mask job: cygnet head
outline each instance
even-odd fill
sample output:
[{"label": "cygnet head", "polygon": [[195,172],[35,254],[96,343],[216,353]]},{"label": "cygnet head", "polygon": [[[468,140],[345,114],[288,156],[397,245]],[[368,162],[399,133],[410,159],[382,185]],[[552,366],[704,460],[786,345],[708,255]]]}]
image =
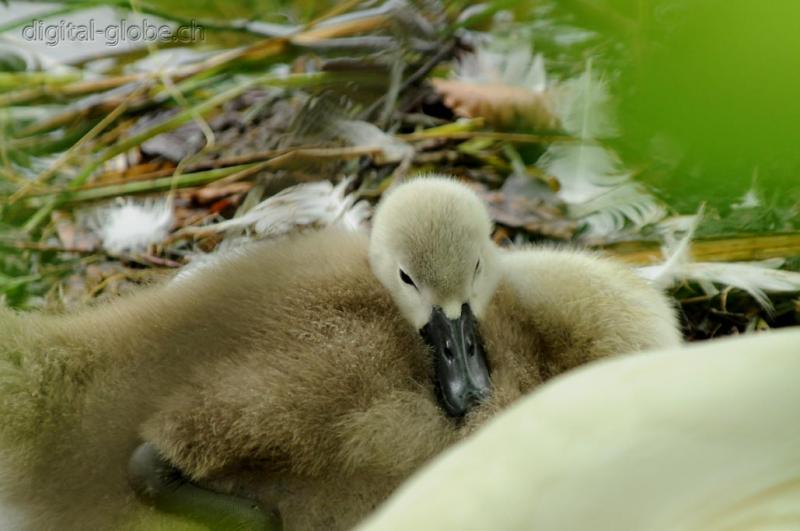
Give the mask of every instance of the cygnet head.
[{"label": "cygnet head", "polygon": [[496,248],[491,239],[491,221],[484,204],[473,191],[453,179],[439,176],[429,176],[415,179],[398,187],[386,195],[377,208],[370,239],[369,257],[374,274],[390,293],[401,313],[423,336],[433,350],[437,389],[442,406],[451,416],[463,416],[470,407],[487,397],[490,387],[488,369],[476,325],[483,316],[496,288],[499,277]]}]

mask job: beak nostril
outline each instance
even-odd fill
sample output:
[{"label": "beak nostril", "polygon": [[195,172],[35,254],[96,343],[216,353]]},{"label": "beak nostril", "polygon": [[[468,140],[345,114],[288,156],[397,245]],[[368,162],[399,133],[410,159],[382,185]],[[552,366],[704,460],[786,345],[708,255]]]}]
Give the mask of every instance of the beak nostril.
[{"label": "beak nostril", "polygon": [[468,355],[472,358],[475,354],[474,344],[471,338],[467,338],[467,345],[466,343]]}]

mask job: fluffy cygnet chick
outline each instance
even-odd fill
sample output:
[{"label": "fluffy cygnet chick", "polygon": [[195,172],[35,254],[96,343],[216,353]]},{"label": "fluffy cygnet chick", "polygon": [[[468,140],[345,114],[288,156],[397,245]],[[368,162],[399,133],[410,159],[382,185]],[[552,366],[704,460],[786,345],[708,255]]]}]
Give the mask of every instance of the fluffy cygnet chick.
[{"label": "fluffy cygnet chick", "polygon": [[[261,244],[170,284],[148,290],[106,306],[63,317],[0,315],[2,372],[0,406],[5,422],[0,431],[3,453],[11,457],[2,481],[10,499],[28,515],[24,529],[109,528],[141,508],[129,489],[128,460],[143,440],[183,475],[221,492],[242,494],[280,512],[286,529],[342,529],[353,525],[419,465],[528,390],[557,373],[594,358],[679,341],[673,315],[663,296],[643,285],[621,266],[572,252],[535,267],[538,250],[501,254],[490,241],[490,221],[483,203],[466,187],[450,179],[434,177],[415,180],[392,191],[378,208],[371,238],[330,229]],[[148,470],[134,469],[135,487],[141,489]]]},{"label": "fluffy cygnet chick", "polygon": [[[181,393],[145,427],[145,436],[182,470],[221,490],[232,491],[241,477],[218,464],[202,469],[207,458],[242,462],[254,456],[253,445],[267,444],[282,429],[273,425],[275,410],[288,415],[280,420],[281,426],[298,426],[296,440],[307,438],[342,443],[336,451],[317,447],[307,452],[309,456],[340,459],[317,471],[298,468],[298,450],[284,458],[295,466],[257,472],[249,489],[279,508],[288,529],[346,528],[427,457],[481,424],[484,420],[548,378],[590,360],[640,349],[679,344],[680,337],[673,310],[665,296],[647,285],[624,266],[589,253],[545,248],[499,251],[489,240],[489,221],[484,207],[469,189],[451,180],[420,179],[396,189],[381,203],[375,218],[368,253],[372,272],[389,296],[389,309],[398,308],[405,324],[391,324],[409,336],[402,343],[374,345],[375,338],[396,337],[397,332],[353,330],[346,333],[358,343],[345,370],[324,367],[331,388],[358,375],[354,393],[367,407],[360,411],[349,410],[349,399],[328,402],[324,422],[304,408],[325,394],[314,388],[286,403],[258,405],[264,389],[293,389],[292,381],[304,379],[292,372],[281,382],[271,382],[258,357],[200,393]],[[322,293],[337,285],[353,295],[348,320],[357,315],[372,316],[387,303],[372,297],[369,270],[353,275],[328,277]],[[383,358],[388,355],[392,371],[417,366],[421,358],[433,366],[426,378],[393,371],[387,382],[385,370],[365,361]],[[248,427],[232,425],[224,419],[232,404],[218,398],[235,396],[237,410],[250,419]],[[199,427],[212,428],[235,437],[208,438]],[[437,347],[426,357],[416,331]],[[246,375],[253,392],[233,389]],[[482,385],[489,367],[492,371],[490,393]],[[315,374],[317,361],[306,361],[305,369]],[[467,413],[463,422],[448,420],[443,412],[456,417]],[[486,347],[488,366],[481,358],[481,343]],[[212,454],[199,460],[191,454],[202,451]],[[436,408],[431,395],[438,396],[440,409]],[[482,390],[472,395],[462,390]],[[368,344],[371,354],[360,350]],[[354,248],[348,257],[359,256]]]}]

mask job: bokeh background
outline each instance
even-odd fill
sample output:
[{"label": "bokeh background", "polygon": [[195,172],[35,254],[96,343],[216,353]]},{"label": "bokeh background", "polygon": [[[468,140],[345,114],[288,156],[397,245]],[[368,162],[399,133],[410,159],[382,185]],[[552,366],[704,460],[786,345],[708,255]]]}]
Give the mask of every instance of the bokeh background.
[{"label": "bokeh background", "polygon": [[[682,268],[663,278],[683,310],[687,337],[694,339],[798,323],[797,276],[800,251],[798,165],[800,3],[792,0],[569,0],[462,2],[393,0],[386,2],[84,1],[6,2],[0,6],[0,290],[6,305],[60,311],[160,281],[210,253],[294,230],[344,222],[356,229],[367,228],[370,206],[392,185],[418,172],[444,171],[473,184],[491,205],[500,245],[548,240],[601,249],[641,267],[656,264],[682,251]],[[147,39],[130,27],[165,27],[165,39]],[[87,39],[77,28],[90,25],[107,31]],[[681,251],[680,240],[689,237],[693,245]]]}]

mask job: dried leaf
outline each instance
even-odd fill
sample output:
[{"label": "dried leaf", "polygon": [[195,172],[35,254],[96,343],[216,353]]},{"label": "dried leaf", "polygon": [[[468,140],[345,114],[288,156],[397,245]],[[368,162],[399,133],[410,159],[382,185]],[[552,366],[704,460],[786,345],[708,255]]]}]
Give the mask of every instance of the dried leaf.
[{"label": "dried leaf", "polygon": [[[564,212],[552,202],[552,198],[544,195],[540,196],[536,186],[525,186],[524,177],[510,177],[504,185],[502,190],[488,191],[483,187],[475,187],[478,193],[488,205],[490,214],[496,222],[507,227],[524,230],[530,233],[557,239],[567,240],[573,236],[577,227],[576,222],[566,217]],[[521,190],[524,186],[528,192],[533,188],[534,193],[526,193]]]},{"label": "dried leaf", "polygon": [[509,126],[521,120],[538,129],[556,129],[559,122],[553,110],[552,95],[548,92],[534,92],[525,88],[500,84],[479,84],[456,80],[435,79],[431,81],[434,87],[443,98],[445,104],[459,116],[470,118],[483,118],[499,126]]},{"label": "dried leaf", "polygon": [[222,185],[207,186],[197,189],[191,190],[187,196],[195,203],[199,205],[207,205],[229,196],[245,193],[249,191],[253,188],[254,184],[250,182],[235,182]]},{"label": "dried leaf", "polygon": [[54,223],[56,232],[61,244],[64,248],[90,251],[95,249],[99,246],[100,242],[99,238],[94,234],[75,222],[69,214],[61,211],[54,211],[51,217]]},{"label": "dried leaf", "polygon": [[497,125],[514,125],[522,120],[537,129],[556,129],[559,125],[553,94],[548,89],[543,57],[539,54],[533,55],[528,45],[517,45],[510,50],[491,51],[479,46],[475,52],[462,58],[456,70],[456,78],[448,80],[442,79],[432,79],[433,85],[444,101],[457,115],[469,118],[483,118]]}]

